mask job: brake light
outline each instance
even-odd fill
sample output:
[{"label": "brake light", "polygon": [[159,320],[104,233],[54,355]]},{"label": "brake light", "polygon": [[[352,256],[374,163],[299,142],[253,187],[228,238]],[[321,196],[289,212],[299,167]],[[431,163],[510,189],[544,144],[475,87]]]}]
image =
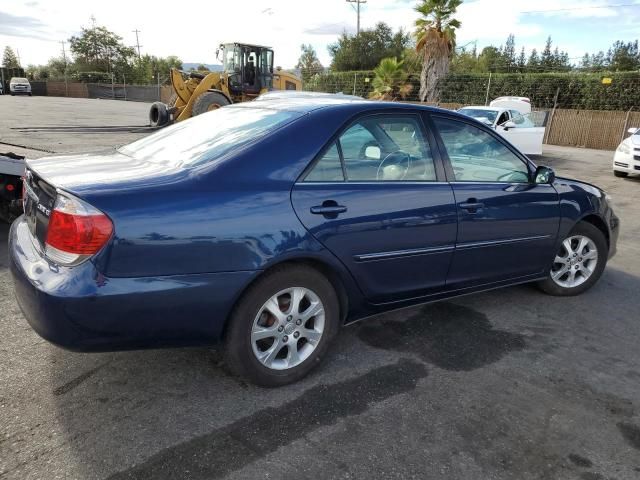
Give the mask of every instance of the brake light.
[{"label": "brake light", "polygon": [[50,259],[59,264],[67,266],[77,265],[99,252],[108,241],[113,231],[113,225],[111,221],[106,215],[85,202],[66,194],[59,193],[50,216],[45,244],[45,253]]}]

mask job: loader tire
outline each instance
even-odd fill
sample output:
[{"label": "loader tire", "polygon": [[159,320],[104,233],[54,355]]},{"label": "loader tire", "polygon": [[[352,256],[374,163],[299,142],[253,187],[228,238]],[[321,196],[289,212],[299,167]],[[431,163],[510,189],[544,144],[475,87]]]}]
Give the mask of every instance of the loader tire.
[{"label": "loader tire", "polygon": [[149,119],[151,127],[161,127],[167,124],[169,120],[169,115],[167,105],[161,102],[154,102],[151,107],[149,113]]},{"label": "loader tire", "polygon": [[223,94],[216,92],[205,92],[198,97],[195,101],[192,108],[192,116],[194,116],[211,111],[230,104],[229,100]]}]

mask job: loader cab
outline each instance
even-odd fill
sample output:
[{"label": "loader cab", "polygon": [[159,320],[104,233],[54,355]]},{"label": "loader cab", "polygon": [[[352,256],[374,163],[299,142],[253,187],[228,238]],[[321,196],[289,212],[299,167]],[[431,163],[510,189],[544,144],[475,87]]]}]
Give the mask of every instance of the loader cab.
[{"label": "loader cab", "polygon": [[268,47],[236,43],[221,44],[220,49],[223,53],[223,69],[228,78],[228,85],[230,92],[233,96],[258,96],[263,89],[271,90],[273,86],[273,50]]}]

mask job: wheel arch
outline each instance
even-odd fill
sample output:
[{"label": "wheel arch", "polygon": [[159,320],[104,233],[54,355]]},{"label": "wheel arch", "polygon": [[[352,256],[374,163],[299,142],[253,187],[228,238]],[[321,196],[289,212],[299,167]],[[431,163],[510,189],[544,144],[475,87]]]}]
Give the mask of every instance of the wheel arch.
[{"label": "wheel arch", "polygon": [[594,213],[590,213],[579,219],[581,220],[577,223],[581,222],[585,222],[590,224],[594,226],[600,230],[604,235],[607,242],[607,247],[610,247],[610,233],[606,223],[604,219],[598,215]]},{"label": "wheel arch", "polygon": [[232,313],[244,296],[246,291],[260,279],[274,270],[289,265],[302,265],[313,269],[319,272],[326,277],[335,289],[339,304],[341,324],[344,324],[349,315],[350,304],[347,286],[344,280],[338,270],[328,262],[319,258],[315,257],[304,256],[284,259],[273,263],[252,278],[236,297],[230,310],[228,316],[225,320],[220,339],[224,340],[230,323],[229,319]]}]

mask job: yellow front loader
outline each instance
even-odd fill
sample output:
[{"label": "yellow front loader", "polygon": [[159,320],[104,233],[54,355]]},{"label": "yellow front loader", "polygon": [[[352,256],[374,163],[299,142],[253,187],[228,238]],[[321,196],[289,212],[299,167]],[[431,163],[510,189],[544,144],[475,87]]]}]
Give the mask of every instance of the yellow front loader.
[{"label": "yellow front loader", "polygon": [[278,70],[274,72],[273,63],[273,50],[269,47],[237,43],[227,43],[220,46],[216,56],[223,61],[223,72],[185,72],[172,68],[170,74],[173,94],[169,103],[155,102],[152,106],[149,114],[151,126],[159,127],[176,122],[234,103],[249,101],[270,90],[302,90],[302,83],[299,78],[289,73]]}]

